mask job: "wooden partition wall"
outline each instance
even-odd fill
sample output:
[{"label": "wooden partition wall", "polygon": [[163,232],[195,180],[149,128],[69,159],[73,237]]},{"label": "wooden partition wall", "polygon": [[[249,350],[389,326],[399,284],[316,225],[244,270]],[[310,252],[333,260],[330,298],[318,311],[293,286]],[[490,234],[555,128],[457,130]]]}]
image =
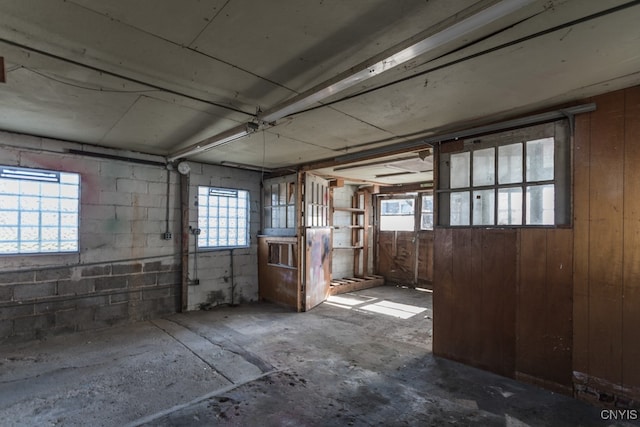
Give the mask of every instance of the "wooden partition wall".
[{"label": "wooden partition wall", "polygon": [[573,147],[573,223],[571,228],[474,229],[470,228],[436,228],[434,243],[434,353],[505,375],[518,378],[602,404],[636,407],[640,402],[640,86],[599,96],[589,100],[598,104],[595,112],[577,116]]},{"label": "wooden partition wall", "polygon": [[640,406],[640,86],[599,96],[592,100],[597,103],[597,112],[577,117],[574,158],[574,330],[573,369],[577,395],[588,399],[614,401],[621,395],[623,400],[634,399]]}]

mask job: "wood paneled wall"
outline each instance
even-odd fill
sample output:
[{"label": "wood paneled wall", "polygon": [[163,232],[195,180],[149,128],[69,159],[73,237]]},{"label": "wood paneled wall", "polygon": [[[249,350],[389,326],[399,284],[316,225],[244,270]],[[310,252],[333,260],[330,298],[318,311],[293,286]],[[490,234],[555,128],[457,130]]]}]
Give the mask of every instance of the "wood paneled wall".
[{"label": "wood paneled wall", "polygon": [[597,111],[576,117],[574,187],[574,334],[573,368],[577,394],[584,398],[609,402],[633,399],[640,402],[640,170],[640,86],[595,97]]},{"label": "wood paneled wall", "polygon": [[519,229],[519,253],[518,258],[519,278],[517,286],[516,325],[516,356],[515,377],[560,392],[571,394],[572,348],[572,305],[573,231],[569,229]]},{"label": "wood paneled wall", "polygon": [[463,362],[507,376],[513,376],[515,361],[515,339],[517,260],[517,232],[513,230],[489,229],[436,229],[434,243],[434,354]]},{"label": "wood paneled wall", "polygon": [[595,97],[597,111],[576,117],[573,151],[573,227],[569,229],[436,229],[434,247],[434,353],[509,376],[513,376],[554,389],[569,392],[572,386],[576,396],[601,403],[621,406],[640,405],[640,86]]}]

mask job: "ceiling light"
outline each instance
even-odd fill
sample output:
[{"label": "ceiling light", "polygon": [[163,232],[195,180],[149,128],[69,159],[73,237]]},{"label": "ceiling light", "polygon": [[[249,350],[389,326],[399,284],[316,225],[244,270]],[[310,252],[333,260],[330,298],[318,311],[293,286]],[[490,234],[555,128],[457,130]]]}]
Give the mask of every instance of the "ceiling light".
[{"label": "ceiling light", "polygon": [[221,133],[205,139],[197,143],[175,152],[166,158],[170,162],[180,158],[185,158],[228,143],[248,135],[256,131],[259,127],[257,123],[250,122],[235,127]]}]

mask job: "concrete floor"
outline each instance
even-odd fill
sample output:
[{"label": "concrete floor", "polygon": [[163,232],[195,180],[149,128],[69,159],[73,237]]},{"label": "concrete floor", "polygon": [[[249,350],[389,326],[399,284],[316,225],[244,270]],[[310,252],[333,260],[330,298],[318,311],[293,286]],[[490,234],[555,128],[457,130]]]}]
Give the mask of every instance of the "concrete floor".
[{"label": "concrete floor", "polygon": [[44,341],[0,346],[0,426],[105,425],[201,426],[208,425],[265,426],[473,425],[484,426],[575,426],[612,425],[600,420],[600,410],[583,402],[432,356],[431,351],[431,292],[385,286],[336,297],[307,313],[298,314],[268,303],[219,308],[212,311],[178,314],[162,319],[90,333],[53,337]]}]

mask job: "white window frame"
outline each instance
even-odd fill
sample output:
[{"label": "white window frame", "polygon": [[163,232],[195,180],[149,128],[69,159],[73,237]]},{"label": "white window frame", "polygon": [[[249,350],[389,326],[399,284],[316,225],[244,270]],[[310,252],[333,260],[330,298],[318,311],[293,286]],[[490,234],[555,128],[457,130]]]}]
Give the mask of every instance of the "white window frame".
[{"label": "white window frame", "polygon": [[77,173],[10,166],[0,166],[0,255],[13,255],[66,254],[79,252],[81,176]]},{"label": "white window frame", "polygon": [[[570,213],[571,203],[570,178],[570,148],[569,125],[566,120],[557,121],[474,138],[452,144],[458,144],[457,150],[449,150],[441,146],[438,165],[438,226],[465,227],[496,227],[500,228],[511,227],[553,227],[570,225],[571,221]],[[554,138],[554,169],[553,178],[539,181],[527,178],[527,143],[546,138]],[[554,191],[554,210],[553,221],[542,224],[528,223],[527,207],[527,188],[540,188],[544,186],[552,186]],[[522,149],[522,178],[519,182],[499,183],[498,175],[498,153],[500,147],[514,146],[521,143]],[[495,171],[493,185],[474,185],[474,152],[494,147],[494,165]],[[498,197],[501,190],[505,192],[511,189],[521,192],[520,206],[515,208],[521,217],[518,224],[499,224],[499,206]],[[474,223],[474,202],[481,192],[485,195],[494,195],[492,223]],[[458,185],[452,184],[452,157],[460,159],[462,165],[467,157],[469,162],[467,178],[456,176],[455,180]],[[462,218],[455,218],[452,201],[459,197],[468,197],[467,210],[461,211]],[[467,152],[469,156],[459,156]],[[455,223],[452,218],[460,222]]]},{"label": "white window frame", "polygon": [[[200,231],[197,237],[198,249],[207,250],[214,250],[238,248],[245,248],[250,246],[250,194],[249,190],[208,186],[198,186],[198,227]],[[244,215],[239,215],[242,208]],[[234,209],[237,214],[233,216]]]}]

